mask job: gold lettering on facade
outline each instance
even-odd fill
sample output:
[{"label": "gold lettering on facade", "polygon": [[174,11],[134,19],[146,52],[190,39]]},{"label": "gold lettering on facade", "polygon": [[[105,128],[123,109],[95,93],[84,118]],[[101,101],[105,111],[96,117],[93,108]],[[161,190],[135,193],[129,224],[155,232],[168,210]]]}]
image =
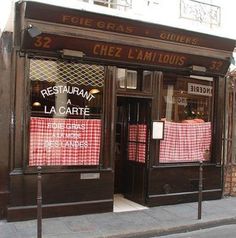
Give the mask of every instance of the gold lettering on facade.
[{"label": "gold lettering on facade", "polygon": [[148,61],[151,62],[153,58],[154,54],[152,53],[154,52],[146,51],[143,58],[144,61]]},{"label": "gold lettering on facade", "polygon": [[93,54],[95,55],[104,56],[108,56],[112,57],[119,58],[121,57],[121,53],[122,49],[123,48],[114,46],[99,44],[95,44],[93,48]]},{"label": "gold lettering on facade", "polygon": [[[125,23],[124,24],[117,22],[108,21],[90,18],[88,17],[79,16],[63,14],[61,19],[62,23],[72,25],[85,27],[92,28],[109,31],[114,32],[122,33],[135,34],[136,30],[139,30],[134,26],[132,26]],[[198,37],[185,35],[185,34],[174,33],[166,31],[162,31],[159,35],[155,33],[155,34],[151,32],[150,33],[148,29],[143,29],[143,34],[147,36],[151,35],[156,38],[160,38],[161,40],[174,42],[191,45],[199,45],[200,40]]]},{"label": "gold lettering on facade", "polygon": [[134,31],[134,27],[129,26],[121,24],[114,23],[112,22],[99,21],[97,22],[96,23],[97,28],[104,30],[112,31],[114,32],[129,33],[133,33]]},{"label": "gold lettering on facade", "polygon": [[128,52],[127,58],[130,59],[135,60],[148,62],[153,63],[166,64],[176,66],[183,66],[186,60],[186,57],[174,54],[168,53],[159,53],[158,55],[158,52],[149,50],[136,49],[130,48]]},{"label": "gold lettering on facade", "polygon": [[[186,57],[181,55],[170,53],[160,53],[154,50],[149,50],[137,48],[128,48],[128,51],[125,51],[124,48],[111,45],[101,44],[95,44],[93,48],[93,54],[98,56],[107,57],[119,58],[123,57],[123,58],[132,60],[133,61],[137,61],[145,63],[158,64],[164,64],[174,66],[183,66],[185,63],[187,59]],[[123,51],[123,56],[122,54]]]},{"label": "gold lettering on facade", "polygon": [[66,15],[62,15],[62,22],[66,24],[79,25],[77,26],[92,27],[93,25],[93,19],[89,18],[80,17],[76,16]]},{"label": "gold lettering on facade", "polygon": [[116,24],[112,23],[107,23],[106,28],[108,30],[112,31],[116,31]]},{"label": "gold lettering on facade", "polygon": [[135,28],[127,25],[125,24],[121,24],[113,22],[108,22],[94,19],[90,18],[77,16],[69,15],[62,15],[62,22],[66,24],[74,25],[78,26],[89,27],[89,28],[93,27],[98,29],[110,31],[124,33],[133,33]]},{"label": "gold lettering on facade", "polygon": [[135,59],[135,56],[132,50],[133,49],[129,49],[127,57],[129,58],[127,59]]},{"label": "gold lettering on facade", "polygon": [[160,32],[160,39],[169,41],[181,43],[193,45],[198,45],[199,43],[199,38],[195,37],[188,36],[180,34],[166,32],[162,32],[161,34]]},{"label": "gold lettering on facade", "polygon": [[161,63],[172,65],[175,65],[180,66],[184,65],[185,61],[186,58],[182,56],[171,54],[160,54],[159,57],[158,61]]},{"label": "gold lettering on facade", "polygon": [[213,60],[211,63],[210,68],[209,66],[210,70],[217,71],[221,70],[222,66],[223,66],[223,62],[219,60]]}]

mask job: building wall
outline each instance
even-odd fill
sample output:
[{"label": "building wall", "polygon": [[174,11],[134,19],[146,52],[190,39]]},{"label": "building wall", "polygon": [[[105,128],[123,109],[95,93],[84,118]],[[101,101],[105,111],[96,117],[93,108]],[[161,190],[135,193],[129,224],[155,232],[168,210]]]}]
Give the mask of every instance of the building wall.
[{"label": "building wall", "polygon": [[4,32],[0,39],[0,129],[1,133],[0,148],[0,219],[6,216],[6,210],[5,210],[8,199],[9,192],[8,181],[9,171],[8,173],[10,150],[10,124],[11,120],[10,101],[10,96],[11,86],[10,82],[11,68],[11,63],[12,41],[12,33],[8,32]]},{"label": "building wall", "polygon": [[[11,114],[10,101],[10,96],[11,85],[7,79],[10,78],[10,61],[4,61],[6,64],[2,65],[3,72],[2,76],[3,76],[5,80],[1,80],[1,85],[0,97],[1,101],[0,104],[2,112],[0,120],[0,128],[2,136],[5,139],[0,141],[0,148],[5,148],[1,150],[0,165],[0,183],[0,216],[4,216],[4,207],[6,206],[8,199],[7,199],[9,191],[8,184],[8,159],[10,156],[10,150],[9,146],[11,125],[13,125],[14,125],[14,121],[11,123],[11,117],[13,121],[15,115]],[[13,188],[13,193],[11,190],[10,200],[14,202],[9,205],[20,205],[16,203],[20,200],[16,200],[16,196],[19,196],[18,188],[21,188],[22,181],[27,181],[27,179],[21,181],[21,176],[16,175],[15,177],[11,179],[11,188]],[[225,183],[225,194],[232,194],[232,193],[236,187],[233,182],[233,176],[234,174],[236,179],[236,169],[230,167],[227,171],[225,181],[228,183]],[[104,187],[108,188],[107,192],[109,200],[108,205],[110,210],[112,207],[112,186]],[[5,47],[3,53],[6,54],[9,59],[11,54],[8,47]],[[224,120],[220,120],[222,113],[223,108],[217,115],[219,117],[215,117],[219,120],[219,123]],[[221,128],[218,136],[217,136],[219,144],[221,145]],[[19,122],[21,119],[21,113],[19,112],[20,108],[18,106],[18,114]],[[20,152],[18,155],[20,163],[22,159]],[[22,193],[22,198],[24,198],[24,191],[25,190],[21,189]],[[110,184],[112,184],[112,177],[110,177],[109,181]],[[15,183],[19,183],[19,186],[15,186],[15,191],[14,188]],[[14,209],[12,209],[10,215],[14,213]],[[18,165],[17,162],[15,168],[18,169]],[[219,172],[219,181],[221,178]],[[17,136],[20,138],[21,133]],[[230,153],[230,149],[226,151]],[[223,92],[221,96],[221,99],[223,96]],[[226,164],[228,166],[228,159]],[[18,142],[22,143],[19,139]],[[32,185],[30,180],[29,184]],[[217,180],[211,180],[214,182]],[[85,191],[84,194],[88,194]],[[212,178],[216,175],[214,174]],[[222,153],[218,153],[219,155]],[[19,146],[19,144],[16,145]]]},{"label": "building wall", "polygon": [[[149,22],[167,25],[214,35],[218,35],[231,38],[236,38],[236,32],[232,27],[232,18],[228,15],[234,15],[234,10],[236,7],[236,0],[231,0],[222,1],[220,0],[202,0],[198,1],[192,0],[143,0],[139,1],[125,0],[119,0],[115,1],[111,0],[103,0],[109,4],[95,4],[100,1],[90,0],[70,0],[70,2],[65,1],[43,0],[30,0],[32,1],[72,8],[77,9],[82,9],[90,11],[130,18]],[[9,0],[3,2],[0,11],[0,33],[6,31],[13,31],[14,9],[14,3],[19,0]]]},{"label": "building wall", "polygon": [[236,165],[229,165],[225,167],[225,174],[224,178],[225,182],[224,187],[224,195],[229,196],[236,196]]},{"label": "building wall", "polygon": [[225,144],[224,169],[224,195],[236,195],[236,146],[235,148],[236,142],[236,136],[235,125],[236,121],[235,114],[235,101],[236,87],[235,89],[236,81],[236,71],[232,70],[229,74],[227,78],[226,97],[226,104],[225,127],[225,136],[224,134],[225,139],[224,146]]}]

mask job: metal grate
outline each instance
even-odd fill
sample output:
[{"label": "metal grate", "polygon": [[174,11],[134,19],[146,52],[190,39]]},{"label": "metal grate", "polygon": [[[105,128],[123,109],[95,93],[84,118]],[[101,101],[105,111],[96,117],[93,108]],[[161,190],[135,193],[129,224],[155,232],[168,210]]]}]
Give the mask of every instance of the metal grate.
[{"label": "metal grate", "polygon": [[58,83],[69,83],[75,85],[82,85],[96,87],[103,87],[104,83],[104,66],[95,65],[83,64],[75,62],[69,62],[65,60],[56,60],[41,58],[34,58],[30,60],[30,80],[35,81],[44,81]]}]

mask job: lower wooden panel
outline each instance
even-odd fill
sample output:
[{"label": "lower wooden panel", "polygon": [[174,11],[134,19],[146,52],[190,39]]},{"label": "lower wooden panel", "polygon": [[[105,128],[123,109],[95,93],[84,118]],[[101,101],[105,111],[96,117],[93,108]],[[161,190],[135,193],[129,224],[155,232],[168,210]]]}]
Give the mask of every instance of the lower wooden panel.
[{"label": "lower wooden panel", "polygon": [[[74,172],[42,173],[42,193],[43,215],[45,217],[50,217],[76,215],[90,213],[108,212],[113,210],[113,198],[114,178],[112,171],[95,171],[86,173],[80,172]],[[36,218],[37,188],[37,174],[24,174],[19,172],[18,174],[10,175],[10,181],[11,187],[7,212],[7,220],[12,221],[31,219]],[[99,174],[98,178],[93,178],[93,174]]]},{"label": "lower wooden panel", "polygon": [[[153,168],[149,171],[149,175],[147,197],[146,202],[148,206],[152,206],[161,205],[182,203],[189,202],[198,201],[199,173],[199,166],[195,165],[181,166],[173,166],[162,166]],[[205,164],[203,168],[203,199],[208,200],[213,199],[217,199],[221,198],[222,194],[222,185],[221,168],[222,167],[210,164],[208,165]]]},{"label": "lower wooden panel", "polygon": [[[191,192],[187,193],[171,194],[157,195],[153,195],[148,197],[147,200],[147,206],[151,206],[149,207],[160,205],[166,205],[182,203],[193,202],[197,202],[198,200],[198,192]],[[222,198],[222,190],[218,189],[220,190],[203,191],[203,200],[211,200],[218,199]]]},{"label": "lower wooden panel", "polygon": [[[71,203],[43,205],[42,211],[43,217],[44,218],[63,216],[81,215],[82,214],[96,213],[111,212],[113,209],[113,200],[102,200],[100,201],[91,201],[85,202]],[[7,220],[10,221],[19,221],[32,219],[36,219],[37,217],[37,206],[22,206],[20,207],[12,207],[8,208],[7,215]]]},{"label": "lower wooden panel", "polygon": [[145,164],[135,162],[131,161],[127,161],[125,168],[125,198],[126,198],[135,202],[138,203],[145,205],[145,190],[144,186],[146,177],[145,176]]},{"label": "lower wooden panel", "polygon": [[0,219],[6,218],[6,209],[8,201],[9,193],[9,191],[0,191]]}]

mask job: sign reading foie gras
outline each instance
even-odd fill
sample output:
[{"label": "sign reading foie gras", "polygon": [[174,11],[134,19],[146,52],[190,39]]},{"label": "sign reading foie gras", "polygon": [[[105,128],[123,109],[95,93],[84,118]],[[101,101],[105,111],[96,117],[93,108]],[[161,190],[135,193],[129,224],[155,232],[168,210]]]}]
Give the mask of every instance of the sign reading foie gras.
[{"label": "sign reading foie gras", "polygon": [[[30,144],[29,165],[33,166],[44,165],[42,166],[81,165],[98,165],[99,163],[101,128],[101,119],[81,119],[90,115],[90,108],[86,106],[95,96],[87,91],[73,86],[57,85],[45,88],[40,91],[42,100],[46,104],[40,109],[44,117],[31,117],[30,122]],[[46,102],[53,101],[54,103],[50,104]]]},{"label": "sign reading foie gras", "polygon": [[31,117],[30,124],[30,147],[29,166],[35,166],[42,165],[46,166],[55,165],[98,165],[99,163],[100,146],[101,126],[101,119],[73,119],[51,118]]}]

